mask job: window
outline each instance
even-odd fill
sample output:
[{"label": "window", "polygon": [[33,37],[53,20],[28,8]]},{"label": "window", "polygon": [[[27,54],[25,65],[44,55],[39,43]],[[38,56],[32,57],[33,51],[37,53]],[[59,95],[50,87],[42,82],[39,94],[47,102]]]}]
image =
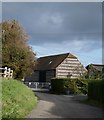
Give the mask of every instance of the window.
[{"label": "window", "polygon": [[48,63],[51,64],[53,62],[51,61]]}]

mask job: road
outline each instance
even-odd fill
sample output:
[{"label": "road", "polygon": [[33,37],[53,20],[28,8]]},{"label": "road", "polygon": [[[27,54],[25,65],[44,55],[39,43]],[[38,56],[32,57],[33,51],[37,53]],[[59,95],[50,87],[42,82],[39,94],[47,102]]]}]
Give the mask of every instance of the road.
[{"label": "road", "polygon": [[81,103],[80,100],[86,99],[86,96],[80,96],[64,95],[57,95],[46,93],[36,92],[36,94],[39,98],[39,102],[36,108],[31,111],[31,113],[25,118],[103,118],[103,110],[99,108],[84,104]]}]

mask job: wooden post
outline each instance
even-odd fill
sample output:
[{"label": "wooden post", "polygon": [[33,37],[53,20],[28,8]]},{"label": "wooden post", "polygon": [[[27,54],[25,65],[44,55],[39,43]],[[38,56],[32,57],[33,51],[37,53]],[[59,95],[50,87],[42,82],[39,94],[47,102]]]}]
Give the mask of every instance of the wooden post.
[{"label": "wooden post", "polygon": [[42,83],[42,89],[44,87],[44,83]]},{"label": "wooden post", "polygon": [[7,67],[5,67],[5,69],[3,77],[6,78],[7,72]]},{"label": "wooden post", "polygon": [[13,70],[11,70],[10,73],[10,78],[14,77],[13,76]]},{"label": "wooden post", "polygon": [[38,83],[36,81],[35,85],[36,83],[36,88],[37,90],[37,85]]},{"label": "wooden post", "polygon": [[10,78],[10,70],[11,72],[10,68],[8,68],[7,77]]},{"label": "wooden post", "polygon": [[29,88],[31,86],[31,82],[29,82]]}]

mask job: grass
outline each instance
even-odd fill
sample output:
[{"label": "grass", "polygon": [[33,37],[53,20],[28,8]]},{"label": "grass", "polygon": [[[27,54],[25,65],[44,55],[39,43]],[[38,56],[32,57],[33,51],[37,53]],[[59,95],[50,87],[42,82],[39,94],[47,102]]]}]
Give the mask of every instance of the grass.
[{"label": "grass", "polygon": [[22,82],[15,80],[12,79],[8,80],[3,79],[2,82],[2,117],[3,119],[7,118],[11,118],[9,119],[11,120],[15,118],[22,118],[24,117],[36,106],[37,102],[37,98],[31,90],[25,85]]},{"label": "grass", "polygon": [[2,119],[2,102],[1,98],[2,96],[2,85],[1,76],[0,78],[0,120]]}]

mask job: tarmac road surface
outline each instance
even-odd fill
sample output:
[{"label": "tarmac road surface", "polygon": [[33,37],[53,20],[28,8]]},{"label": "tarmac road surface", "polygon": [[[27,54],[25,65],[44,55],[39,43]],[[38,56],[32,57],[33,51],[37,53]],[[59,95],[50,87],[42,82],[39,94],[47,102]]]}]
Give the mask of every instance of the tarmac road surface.
[{"label": "tarmac road surface", "polygon": [[84,104],[78,101],[88,98],[86,97],[88,96],[82,96],[66,95],[56,95],[48,93],[36,92],[36,94],[39,98],[39,102],[36,108],[32,110],[30,114],[25,118],[102,118],[104,117],[103,114],[103,110],[99,108]]}]

